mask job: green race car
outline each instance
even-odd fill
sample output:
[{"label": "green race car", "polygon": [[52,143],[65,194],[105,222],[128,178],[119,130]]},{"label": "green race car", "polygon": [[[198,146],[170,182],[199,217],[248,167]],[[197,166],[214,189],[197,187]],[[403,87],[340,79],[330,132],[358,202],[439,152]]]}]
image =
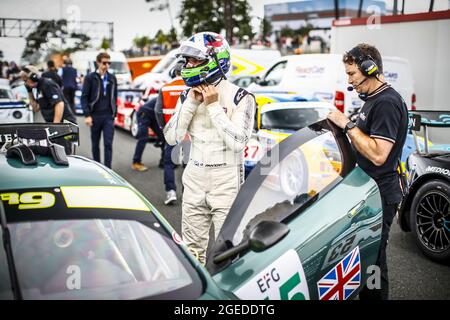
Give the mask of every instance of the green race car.
[{"label": "green race car", "polygon": [[117,174],[100,164],[86,158],[67,154],[55,145],[58,140],[67,148],[67,141],[77,142],[78,128],[71,124],[0,125],[0,146],[4,143],[0,157],[0,210],[2,242],[0,253],[0,299],[276,299],[300,300],[307,299],[353,299],[371,274],[369,268],[376,260],[381,232],[381,201],[376,184],[355,163],[348,139],[324,120],[289,136],[273,148],[254,168],[237,197],[214,246],[210,248],[206,266],[201,266],[183,243],[180,237],[159,212],[140,193]]}]

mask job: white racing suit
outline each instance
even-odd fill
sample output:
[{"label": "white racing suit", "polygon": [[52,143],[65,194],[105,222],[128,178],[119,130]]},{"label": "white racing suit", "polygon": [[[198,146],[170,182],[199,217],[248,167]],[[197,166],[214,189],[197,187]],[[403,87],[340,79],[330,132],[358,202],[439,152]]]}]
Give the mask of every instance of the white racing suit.
[{"label": "white racing suit", "polygon": [[244,179],[243,156],[243,151],[251,135],[253,127],[256,104],[253,95],[226,80],[222,80],[217,86],[219,90],[219,101],[206,106],[189,97],[186,91],[180,96],[173,116],[164,128],[165,139],[170,146],[182,142],[187,132],[191,140],[191,147],[189,161],[184,171],[182,179],[184,187],[182,209],[182,237],[189,249],[201,263],[205,264],[210,228],[213,222],[216,239],[232,204]]}]

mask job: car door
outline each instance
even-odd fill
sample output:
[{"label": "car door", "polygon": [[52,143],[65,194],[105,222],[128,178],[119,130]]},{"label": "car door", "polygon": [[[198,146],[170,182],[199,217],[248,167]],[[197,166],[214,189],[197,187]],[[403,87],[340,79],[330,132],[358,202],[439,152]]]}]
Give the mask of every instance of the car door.
[{"label": "car door", "polygon": [[348,138],[339,130],[324,120],[298,131],[275,146],[263,157],[250,174],[235,200],[214,246],[207,256],[207,267],[220,287],[243,299],[347,299],[355,296],[367,278],[366,269],[375,262],[381,233],[381,201],[376,183],[356,165]]}]

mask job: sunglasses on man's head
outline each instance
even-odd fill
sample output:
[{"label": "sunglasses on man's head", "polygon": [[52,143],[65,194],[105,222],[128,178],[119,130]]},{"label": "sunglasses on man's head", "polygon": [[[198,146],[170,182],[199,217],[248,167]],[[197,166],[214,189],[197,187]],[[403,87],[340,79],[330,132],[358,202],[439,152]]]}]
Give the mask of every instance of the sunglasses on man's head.
[{"label": "sunglasses on man's head", "polygon": [[108,65],[106,64],[111,65],[111,62],[109,61],[102,61],[103,66],[104,65]]}]

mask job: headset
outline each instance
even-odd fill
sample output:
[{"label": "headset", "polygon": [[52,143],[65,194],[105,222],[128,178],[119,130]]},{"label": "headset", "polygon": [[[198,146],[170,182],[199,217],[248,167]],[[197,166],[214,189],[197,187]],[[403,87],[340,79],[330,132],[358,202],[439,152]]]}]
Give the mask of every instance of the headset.
[{"label": "headset", "polygon": [[362,53],[361,48],[357,47],[352,48],[347,54],[351,56],[355,59],[356,64],[358,68],[365,77],[366,78],[355,86],[356,87],[350,86],[346,90],[350,91],[359,86],[367,80],[372,77],[383,83],[383,85],[374,91],[369,94],[365,93],[359,93],[358,95],[361,100],[366,101],[369,95],[373,94],[388,85],[386,82],[383,82],[377,77],[381,74],[378,66],[370,55],[366,55]]},{"label": "headset", "polygon": [[362,53],[361,49],[359,47],[355,47],[347,53],[353,57],[354,57],[357,66],[362,73],[367,77],[377,77],[380,73],[379,68],[372,57],[370,55],[366,55]]},{"label": "headset", "polygon": [[38,74],[34,72],[33,72],[27,67],[23,67],[22,70],[27,73],[28,78],[32,81],[36,83],[38,82],[39,78]]}]

